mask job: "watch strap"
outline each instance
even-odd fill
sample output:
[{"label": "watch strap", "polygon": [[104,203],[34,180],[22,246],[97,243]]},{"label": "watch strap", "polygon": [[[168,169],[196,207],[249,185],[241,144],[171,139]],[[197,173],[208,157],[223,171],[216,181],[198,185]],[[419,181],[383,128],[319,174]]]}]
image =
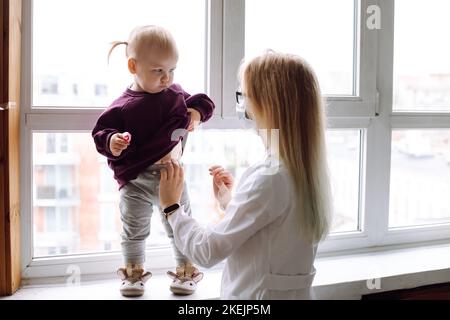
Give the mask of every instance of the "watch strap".
[{"label": "watch strap", "polygon": [[166,219],[175,211],[180,208],[180,204],[176,203],[174,204],[173,204],[163,209],[163,212],[166,218]]}]

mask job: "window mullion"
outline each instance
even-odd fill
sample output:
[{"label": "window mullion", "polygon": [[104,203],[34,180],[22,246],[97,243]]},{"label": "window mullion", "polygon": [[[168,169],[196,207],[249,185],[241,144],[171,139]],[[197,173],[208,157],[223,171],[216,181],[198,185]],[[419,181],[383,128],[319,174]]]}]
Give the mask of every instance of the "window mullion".
[{"label": "window mullion", "polygon": [[378,4],[381,10],[382,16],[382,29],[377,31],[378,37],[378,45],[377,49],[378,57],[376,73],[376,87],[380,93],[379,104],[379,116],[376,117],[367,131],[366,149],[366,183],[365,204],[364,208],[365,212],[365,227],[368,233],[371,245],[381,245],[388,231],[389,211],[390,176],[391,154],[391,139],[390,116],[392,108],[393,41],[394,33],[394,16],[393,11],[394,5],[393,1],[379,1]]},{"label": "window mullion", "polygon": [[207,0],[207,9],[206,16],[207,22],[206,26],[207,30],[206,49],[207,64],[206,71],[206,83],[207,91],[211,98],[216,104],[216,108],[214,112],[214,116],[221,116],[223,112],[222,95],[222,82],[223,46],[223,0]]},{"label": "window mullion", "polygon": [[57,110],[60,112],[35,112],[25,115],[25,122],[28,130],[58,130],[67,131],[65,130],[74,131],[92,131],[98,118],[103,110],[89,109],[87,110],[80,110],[75,112],[71,110]]},{"label": "window mullion", "polygon": [[358,40],[356,44],[359,50],[359,55],[356,55],[359,60],[354,62],[356,63],[356,70],[359,71],[359,76],[358,74],[356,93],[361,98],[363,103],[360,107],[361,108],[360,112],[364,112],[367,116],[371,116],[375,115],[376,104],[377,100],[376,89],[377,59],[377,33],[381,30],[370,30],[367,25],[368,14],[367,10],[370,5],[379,2],[371,0],[359,0],[357,4],[359,7],[359,15],[357,18],[359,22],[359,34],[357,34],[356,40]]},{"label": "window mullion", "polygon": [[228,117],[235,116],[234,101],[235,96],[234,95],[238,84],[237,81],[237,71],[245,54],[245,1],[239,0],[227,0],[223,2],[223,54],[223,93],[222,98],[223,110],[222,117]]},{"label": "window mullion", "polygon": [[21,249],[22,273],[31,262],[33,257],[33,232],[32,209],[33,190],[32,189],[32,136],[31,129],[25,125],[26,115],[31,112],[32,89],[32,37],[33,15],[32,16],[33,1],[22,1],[22,33],[21,82],[21,135],[20,139],[21,147],[20,173],[21,177],[20,193],[21,201]]},{"label": "window mullion", "polygon": [[33,42],[32,38],[33,32],[33,6],[34,0],[23,1],[22,6],[22,41],[21,45],[22,49],[21,66],[21,114],[27,114],[31,112],[32,105],[33,77]]},{"label": "window mullion", "polygon": [[425,128],[423,129],[432,128],[437,128],[435,129],[444,128],[450,128],[450,113],[394,113],[391,117],[392,128],[395,129],[399,128],[404,129]]}]

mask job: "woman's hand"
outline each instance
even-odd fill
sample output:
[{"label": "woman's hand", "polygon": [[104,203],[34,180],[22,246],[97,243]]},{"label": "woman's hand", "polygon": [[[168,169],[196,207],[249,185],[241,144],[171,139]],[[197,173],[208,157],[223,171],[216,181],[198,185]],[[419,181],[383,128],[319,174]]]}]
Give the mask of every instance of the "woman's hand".
[{"label": "woman's hand", "polygon": [[186,129],[190,132],[194,131],[194,130],[201,122],[201,116],[199,112],[196,109],[192,108],[187,108],[188,112],[190,115],[190,122],[188,128]]},{"label": "woman's hand", "polygon": [[223,210],[225,209],[231,199],[231,191],[233,187],[234,183],[234,179],[232,175],[221,166],[212,166],[209,170],[211,175],[213,176],[213,188],[215,197],[218,201]]},{"label": "woman's hand", "polygon": [[131,135],[127,132],[123,132],[125,133],[114,133],[110,139],[109,147],[112,154],[117,157],[122,153],[122,151],[126,149],[129,145],[131,141]]},{"label": "woman's hand", "polygon": [[160,184],[159,193],[161,209],[163,209],[171,205],[176,203],[180,203],[181,196],[183,191],[184,181],[184,175],[182,167],[178,163],[174,161],[169,161],[164,163],[166,165],[166,169],[162,169],[161,172]]}]

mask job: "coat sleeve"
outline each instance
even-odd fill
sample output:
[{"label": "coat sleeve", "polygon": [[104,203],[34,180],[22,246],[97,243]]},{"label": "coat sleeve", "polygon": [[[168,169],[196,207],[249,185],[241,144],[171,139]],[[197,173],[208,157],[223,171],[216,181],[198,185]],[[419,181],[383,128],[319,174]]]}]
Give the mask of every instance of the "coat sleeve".
[{"label": "coat sleeve", "polygon": [[176,246],[189,258],[195,263],[204,267],[211,267],[225,259],[237,248],[258,231],[272,222],[284,211],[286,204],[280,203],[279,199],[275,199],[273,190],[274,190],[273,180],[270,176],[254,180],[252,176],[248,176],[238,189],[234,197],[230,202],[226,210],[224,218],[217,225],[210,225],[205,228],[199,225],[195,219],[184,214],[183,207],[179,209],[170,216],[169,222],[172,227]]}]

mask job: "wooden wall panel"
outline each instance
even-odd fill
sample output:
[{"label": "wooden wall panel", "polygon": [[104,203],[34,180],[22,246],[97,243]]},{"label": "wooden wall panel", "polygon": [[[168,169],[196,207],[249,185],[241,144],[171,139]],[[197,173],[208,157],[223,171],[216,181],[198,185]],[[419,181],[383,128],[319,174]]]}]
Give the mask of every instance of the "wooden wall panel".
[{"label": "wooden wall panel", "polygon": [[[0,109],[0,296],[6,295],[8,291],[6,277],[7,272],[6,267],[6,211],[6,200],[5,196],[7,187],[6,176],[7,171],[6,166],[6,151],[7,123],[6,112]],[[6,87],[8,71],[8,69],[4,67],[7,66],[7,34],[5,29],[8,24],[8,15],[5,13],[8,12],[7,0],[0,0],[0,83],[0,107],[4,108],[8,98],[7,85]]]},{"label": "wooden wall panel", "polygon": [[9,246],[7,242],[7,256],[10,256],[11,272],[10,277],[11,293],[15,292],[19,287],[21,278],[20,253],[20,154],[20,90],[21,68],[21,42],[22,38],[21,31],[22,10],[21,0],[10,0],[9,11],[10,16],[9,19],[9,99],[10,103],[8,111],[8,122],[9,126],[8,131],[9,136],[8,141],[9,199],[9,208],[10,212],[9,217]]},{"label": "wooden wall panel", "polygon": [[2,202],[0,209],[0,247],[0,295],[9,295],[14,293],[20,285],[21,276],[20,255],[20,144],[20,84],[21,62],[21,30],[22,0],[1,0],[2,14],[2,33],[1,80],[0,87],[3,110],[1,112],[1,125],[2,155],[0,169],[1,198]]}]

